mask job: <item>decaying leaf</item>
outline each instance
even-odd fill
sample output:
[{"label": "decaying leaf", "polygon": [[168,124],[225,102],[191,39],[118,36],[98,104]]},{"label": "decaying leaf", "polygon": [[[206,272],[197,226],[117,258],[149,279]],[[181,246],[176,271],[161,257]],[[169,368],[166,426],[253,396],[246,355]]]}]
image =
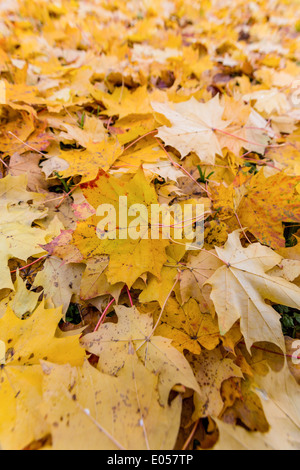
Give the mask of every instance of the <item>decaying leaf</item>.
[{"label": "decaying leaf", "polygon": [[220,432],[220,439],[216,447],[219,451],[223,449],[246,450],[299,450],[300,446],[299,431],[299,391],[297,383],[290,374],[289,370],[286,368],[280,373],[270,372],[267,377],[259,380],[259,387],[255,391],[261,398],[265,413],[271,427],[268,433],[251,433],[240,427],[234,427],[221,421],[217,421]]},{"label": "decaying leaf", "polygon": [[[45,377],[43,388],[44,394],[44,400],[41,408],[44,416],[51,429],[53,441],[53,450],[58,450],[80,448],[87,450],[135,450],[137,441],[142,450],[159,449],[168,449],[174,446],[180,422],[181,401],[179,397],[174,400],[170,406],[162,407],[159,402],[156,388],[158,379],[155,375],[145,368],[135,355],[130,355],[118,377],[112,377],[97,370],[85,362],[82,368],[73,368],[67,365],[59,366],[43,362]],[[158,421],[162,425],[157,427]]]},{"label": "decaying leaf", "polygon": [[158,373],[159,377],[158,387],[162,404],[167,403],[169,394],[171,389],[174,385],[179,383],[193,389],[198,392],[199,390],[191,369],[185,357],[171,345],[172,340],[158,336],[152,336],[153,326],[153,320],[151,315],[144,314],[140,314],[136,308],[127,309],[129,308],[118,306],[116,310],[118,317],[118,325],[106,323],[100,331],[87,335],[81,340],[81,344],[90,352],[100,356],[99,367],[101,371],[114,375],[123,367],[129,342],[132,342],[138,355],[150,371]]},{"label": "decaying leaf", "polygon": [[232,360],[222,356],[222,352],[217,348],[212,351],[206,351],[197,357],[189,358],[196,378],[200,387],[200,393],[194,395],[194,399],[195,409],[193,417],[194,419],[203,418],[209,416],[213,416],[217,417],[221,412],[223,407],[223,403],[220,391],[222,383],[229,378],[234,377],[243,377],[242,373],[239,367],[235,365]]},{"label": "decaying leaf", "polygon": [[43,437],[49,433],[49,426],[38,411],[38,408],[42,400],[42,384],[43,374],[41,365],[34,365],[30,367],[16,365],[7,367],[0,372],[0,378],[1,382],[0,395],[1,402],[0,407],[0,414],[1,418],[0,425],[0,430],[1,448],[4,450],[20,450],[24,448],[32,442]]},{"label": "decaying leaf", "polygon": [[79,264],[65,264],[59,259],[53,256],[49,259],[47,259],[44,265],[44,270],[39,272],[35,280],[35,287],[43,286],[44,290],[44,296],[46,300],[46,308],[58,308],[62,306],[62,311],[64,315],[68,308],[73,294],[77,293],[79,289],[84,268],[84,266]]}]

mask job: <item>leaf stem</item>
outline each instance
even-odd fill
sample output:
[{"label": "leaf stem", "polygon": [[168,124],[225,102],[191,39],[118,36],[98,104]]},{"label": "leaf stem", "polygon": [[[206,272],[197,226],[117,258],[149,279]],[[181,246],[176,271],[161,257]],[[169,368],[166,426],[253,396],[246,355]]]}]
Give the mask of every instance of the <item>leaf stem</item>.
[{"label": "leaf stem", "polygon": [[61,199],[60,203],[54,208],[59,209],[60,207],[63,203],[66,198],[72,194],[75,190],[76,189],[81,185],[79,184],[78,184],[74,186],[68,193],[63,196],[62,197],[62,201]]},{"label": "leaf stem", "polygon": [[26,269],[37,263],[43,259],[49,257],[49,254],[43,256],[31,263],[26,265],[26,266],[19,268],[16,270],[11,271],[10,270],[11,274],[18,272],[16,271],[21,271]]},{"label": "leaf stem", "polygon": [[113,298],[105,309],[100,318],[94,330],[94,332],[97,332],[99,328],[103,322],[104,321],[109,309],[111,306],[115,301],[115,299]]},{"label": "leaf stem", "polygon": [[126,284],[126,288],[128,296],[130,301],[131,307],[132,307],[134,306],[130,291],[127,285]]},{"label": "leaf stem", "polygon": [[158,132],[155,128],[155,130],[149,132],[141,136],[135,140],[126,147],[124,148],[124,152],[125,152],[130,148],[140,141],[141,140],[148,136],[156,134]]}]

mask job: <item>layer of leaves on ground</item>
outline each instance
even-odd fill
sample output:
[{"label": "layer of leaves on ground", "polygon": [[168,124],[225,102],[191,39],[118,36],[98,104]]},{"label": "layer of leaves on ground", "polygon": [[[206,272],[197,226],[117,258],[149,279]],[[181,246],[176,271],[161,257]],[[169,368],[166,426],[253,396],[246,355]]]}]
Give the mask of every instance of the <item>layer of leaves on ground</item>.
[{"label": "layer of leaves on ground", "polygon": [[[270,1],[178,0],[82,1],[2,0],[0,7],[0,173],[0,446],[9,449],[300,449],[299,367],[290,360],[299,343],[300,307],[300,114],[298,89],[300,76],[299,0]],[[118,207],[119,196],[128,196],[128,203],[180,205],[202,203],[205,209],[204,249],[191,251],[176,239],[100,240],[96,233],[98,205],[108,202]]]}]

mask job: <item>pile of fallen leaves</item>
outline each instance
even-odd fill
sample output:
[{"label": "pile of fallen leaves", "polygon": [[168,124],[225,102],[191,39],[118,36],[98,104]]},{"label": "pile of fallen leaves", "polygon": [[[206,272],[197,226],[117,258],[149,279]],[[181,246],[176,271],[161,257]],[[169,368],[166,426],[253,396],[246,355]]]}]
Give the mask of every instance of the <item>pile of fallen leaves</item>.
[{"label": "pile of fallen leaves", "polygon": [[[300,25],[297,19],[299,0],[226,1],[222,0],[56,0],[2,0],[0,6],[0,426],[0,447],[7,449],[300,449],[300,367],[296,349],[300,344]],[[119,196],[127,196],[130,204],[205,205],[204,248],[196,251],[173,239],[101,239],[97,237],[98,206],[108,202],[117,208]]]}]

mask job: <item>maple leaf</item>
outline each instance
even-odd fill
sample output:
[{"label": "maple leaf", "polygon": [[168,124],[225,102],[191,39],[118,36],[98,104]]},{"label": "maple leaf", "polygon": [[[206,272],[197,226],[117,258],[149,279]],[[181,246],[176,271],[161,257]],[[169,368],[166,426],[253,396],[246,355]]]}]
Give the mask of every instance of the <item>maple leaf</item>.
[{"label": "maple leaf", "polygon": [[300,414],[299,387],[286,366],[281,372],[271,372],[265,377],[260,377],[256,375],[257,384],[255,391],[261,399],[266,417],[270,425],[270,430],[266,433],[251,433],[240,427],[235,427],[218,420],[217,422],[220,433],[220,439],[215,448],[216,450],[229,449],[240,450],[244,449],[251,450],[299,450],[300,446],[299,432],[300,424],[299,420]]},{"label": "maple leaf", "polygon": [[111,96],[95,89],[91,91],[92,96],[98,101],[101,101],[107,109],[102,113],[111,116],[118,115],[120,119],[132,114],[150,114],[152,111],[150,104],[149,96],[146,87],[140,87],[132,93],[125,87],[120,87],[115,89]]},{"label": "maple leaf", "polygon": [[265,303],[266,299],[279,304],[296,308],[300,301],[300,288],[282,278],[269,275],[268,272],[283,259],[269,248],[256,243],[243,249],[240,240],[240,232],[236,231],[229,235],[228,241],[223,248],[215,248],[218,256],[226,264],[217,270],[207,282],[212,286],[211,298],[215,306],[218,317],[222,336],[240,319],[242,332],[248,349],[256,342],[269,342],[277,344],[284,352],[285,348],[279,314],[269,305]]},{"label": "maple leaf", "polygon": [[[53,166],[53,169],[59,170],[64,178],[77,175],[82,175],[82,179],[81,182],[84,183],[96,179],[100,168],[104,171],[108,170],[123,152],[123,148],[113,139],[108,140],[103,140],[102,142],[90,144],[88,150],[82,150],[66,151],[61,153],[57,162],[57,166]],[[68,164],[68,168],[62,167],[60,161],[61,159]]]},{"label": "maple leaf", "polygon": [[81,365],[85,356],[84,350],[79,347],[78,336],[68,337],[55,337],[58,324],[62,317],[62,308],[45,310],[43,300],[33,314],[25,320],[19,319],[13,312],[9,305],[6,312],[0,320],[0,339],[5,343],[7,348],[6,355],[6,365],[28,365],[39,364],[39,360],[44,359],[63,364],[68,362],[74,365]]},{"label": "maple leaf", "polygon": [[[100,240],[96,234],[96,227],[101,218],[94,215],[86,221],[79,223],[73,237],[73,243],[86,259],[99,255],[105,254],[110,255],[110,259],[106,275],[109,282],[113,284],[123,282],[130,287],[142,273],[149,272],[160,278],[161,269],[167,258],[165,248],[169,244],[167,240],[143,239],[134,240],[130,238],[124,239],[118,237],[113,240],[106,239]],[[115,207],[117,216],[119,218],[119,196],[128,195],[128,207],[135,203],[142,203],[149,209],[151,204],[158,204],[154,188],[148,183],[141,168],[137,173],[126,185],[121,181],[102,172],[97,179],[89,185],[82,187],[85,198],[96,210],[100,204],[109,203]],[[148,221],[141,228],[142,235],[148,230]],[[132,256],[128,257],[129,252]]]},{"label": "maple leaf", "polygon": [[45,196],[36,192],[31,192],[27,190],[28,177],[25,173],[24,175],[14,176],[8,175],[4,178],[0,180],[0,185],[1,207],[11,205],[15,205],[31,201],[36,204],[45,200]]},{"label": "maple leaf", "polygon": [[125,365],[116,378],[102,373],[85,362],[82,368],[73,368],[69,366],[59,366],[49,363],[41,363],[45,374],[43,400],[41,407],[46,420],[50,424],[53,443],[52,450],[68,449],[73,450],[79,449],[94,450],[133,450],[168,449],[174,446],[180,422],[181,404],[180,396],[176,398],[171,404],[163,408],[159,403],[157,389],[157,376],[145,368],[135,355],[128,354]]},{"label": "maple leaf", "polygon": [[89,352],[100,356],[99,367],[101,371],[111,374],[116,374],[123,366],[128,344],[132,342],[139,357],[150,371],[158,373],[159,377],[158,387],[162,404],[167,403],[170,390],[174,385],[180,383],[199,392],[198,386],[189,365],[184,356],[171,345],[172,340],[157,336],[151,336],[153,329],[153,320],[151,314],[140,314],[136,308],[128,308],[120,306],[115,309],[118,316],[118,324],[116,325],[107,323],[103,325],[99,331],[87,335],[82,338],[81,343]]},{"label": "maple leaf", "polygon": [[107,132],[100,120],[93,116],[83,115],[82,126],[78,127],[81,123],[74,125],[72,120],[68,119],[68,116],[62,118],[50,115],[43,114],[43,118],[46,119],[49,127],[65,131],[60,133],[57,137],[58,141],[65,140],[71,143],[76,142],[81,146],[92,151],[96,143],[102,142],[107,136]]},{"label": "maple leaf", "polygon": [[[270,428],[265,416],[260,398],[253,390],[252,378],[253,373],[250,367],[248,371],[251,378],[246,378],[246,380],[239,378],[231,378],[222,384],[222,396],[224,403],[224,407],[220,416],[219,417],[225,422],[236,425],[239,423],[243,423],[250,431],[268,432]],[[245,365],[244,361],[241,367],[245,374]]]},{"label": "maple leaf", "polygon": [[161,162],[154,164],[144,164],[143,167],[146,171],[150,171],[153,174],[165,179],[167,181],[176,181],[177,183],[178,178],[181,178],[185,176],[182,170],[175,167],[170,161],[165,161],[167,162]]},{"label": "maple leaf", "polygon": [[233,183],[227,187],[224,183],[221,184],[211,185],[211,194],[213,205],[213,209],[218,213],[218,217],[220,221],[225,221],[231,218],[234,214],[237,206],[236,199],[238,199],[238,196],[236,196],[236,191],[234,187]]},{"label": "maple leaf", "polygon": [[0,371],[0,379],[1,383],[0,392],[0,414],[1,418],[0,423],[0,441],[2,450],[22,450],[32,442],[41,438],[49,434],[50,428],[43,418],[43,416],[37,411],[42,401],[42,385],[43,373],[41,365],[32,365],[31,367],[21,366],[10,366]]},{"label": "maple leaf", "polygon": [[222,152],[216,131],[217,129],[223,130],[228,126],[229,122],[224,121],[222,118],[224,111],[224,107],[220,105],[218,94],[216,97],[206,103],[200,103],[194,97],[187,102],[174,104],[173,109],[167,104],[158,103],[152,102],[152,106],[155,112],[162,114],[171,122],[172,127],[163,126],[159,130],[158,135],[166,144],[176,148],[180,153],[182,158],[191,152],[195,152],[203,162],[210,164],[214,164],[216,154],[222,155]]},{"label": "maple leaf", "polygon": [[77,293],[80,287],[81,280],[84,269],[84,265],[69,264],[65,264],[59,259],[53,256],[46,260],[43,271],[40,271],[37,275],[34,283],[35,287],[43,286],[45,302],[46,308],[57,308],[62,306],[62,312],[64,316],[67,311],[73,294]]},{"label": "maple leaf", "polygon": [[[161,317],[161,323],[156,330],[156,334],[172,339],[172,344],[182,353],[187,350],[194,354],[200,354],[203,348],[210,350],[214,349],[220,342],[220,337],[218,323],[214,320],[209,312],[202,313],[200,309],[200,305],[193,299],[191,299],[181,307],[175,299],[170,298]],[[154,316],[154,321],[158,319],[158,314]]]}]

